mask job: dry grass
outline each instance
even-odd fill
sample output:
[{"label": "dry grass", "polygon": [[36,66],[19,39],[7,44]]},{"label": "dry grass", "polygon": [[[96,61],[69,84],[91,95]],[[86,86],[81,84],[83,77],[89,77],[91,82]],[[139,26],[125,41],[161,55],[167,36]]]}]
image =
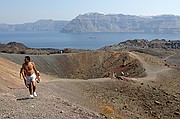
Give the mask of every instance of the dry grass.
[{"label": "dry grass", "polygon": [[104,118],[111,119],[124,119],[120,114],[116,115],[114,109],[112,107],[108,106],[100,106],[99,108],[100,110],[100,114],[104,116],[106,117]]},{"label": "dry grass", "polygon": [[113,108],[112,108],[109,106],[100,106],[99,109],[100,109],[100,113],[108,119],[110,119],[114,116],[114,112]]}]

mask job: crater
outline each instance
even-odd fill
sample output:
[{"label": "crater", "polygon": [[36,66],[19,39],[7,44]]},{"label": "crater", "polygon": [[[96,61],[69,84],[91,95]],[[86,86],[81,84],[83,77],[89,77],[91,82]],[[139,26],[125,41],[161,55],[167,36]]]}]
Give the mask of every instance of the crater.
[{"label": "crater", "polygon": [[[35,62],[36,65],[38,70],[46,74],[52,75],[59,78],[80,79],[90,79],[97,78],[112,77],[112,73],[114,73],[118,76],[122,75],[123,73],[125,76],[132,77],[142,77],[146,76],[145,70],[139,60],[134,57],[132,57],[126,52],[105,51],[86,51],[88,52],[76,53],[71,53],[56,55],[30,55],[31,59]],[[5,57],[19,64],[22,64],[25,55],[18,55],[6,54]]]}]

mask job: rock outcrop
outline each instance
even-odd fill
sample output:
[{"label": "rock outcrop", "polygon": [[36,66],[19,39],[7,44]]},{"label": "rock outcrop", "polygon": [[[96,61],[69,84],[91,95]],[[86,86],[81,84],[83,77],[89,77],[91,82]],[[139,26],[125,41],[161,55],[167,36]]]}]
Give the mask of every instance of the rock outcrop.
[{"label": "rock outcrop", "polygon": [[61,54],[63,52],[69,52],[73,51],[70,49],[66,49],[62,50],[58,49],[46,48],[41,49],[35,48],[30,48],[25,45],[21,43],[14,42],[10,42],[6,44],[0,44],[0,52],[5,53],[9,53],[13,54],[11,53],[18,54],[37,54],[35,55],[40,54],[48,54],[46,55],[53,54]]}]

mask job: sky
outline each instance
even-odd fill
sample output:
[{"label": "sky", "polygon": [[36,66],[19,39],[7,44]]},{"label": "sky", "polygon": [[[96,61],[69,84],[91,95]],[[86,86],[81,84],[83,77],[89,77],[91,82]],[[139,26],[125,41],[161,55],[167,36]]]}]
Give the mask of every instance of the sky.
[{"label": "sky", "polygon": [[0,23],[17,24],[25,23],[30,22],[34,22],[41,19],[65,20],[66,20],[70,21],[80,14],[90,13],[92,12],[96,12],[104,14],[118,14],[135,15],[150,16],[166,14],[180,15],[180,0],[0,0]]}]

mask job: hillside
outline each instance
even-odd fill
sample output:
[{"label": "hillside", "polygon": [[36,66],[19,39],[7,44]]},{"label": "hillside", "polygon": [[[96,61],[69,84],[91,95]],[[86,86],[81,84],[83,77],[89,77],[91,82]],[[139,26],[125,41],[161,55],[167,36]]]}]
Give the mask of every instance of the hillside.
[{"label": "hillside", "polygon": [[0,70],[1,68],[0,72],[1,76],[0,74],[0,93],[2,92],[6,92],[10,89],[24,85],[23,84],[21,80],[20,81],[19,70],[21,66],[10,61],[1,57],[0,58]]},{"label": "hillside", "polygon": [[76,18],[72,20],[63,28],[62,32],[76,32],[74,33],[83,32],[129,32],[148,33],[180,33],[180,16],[169,15],[149,16],[145,17],[141,16],[130,15],[118,14],[110,14],[106,15],[98,13],[88,13],[86,14],[80,15],[76,17]]}]

